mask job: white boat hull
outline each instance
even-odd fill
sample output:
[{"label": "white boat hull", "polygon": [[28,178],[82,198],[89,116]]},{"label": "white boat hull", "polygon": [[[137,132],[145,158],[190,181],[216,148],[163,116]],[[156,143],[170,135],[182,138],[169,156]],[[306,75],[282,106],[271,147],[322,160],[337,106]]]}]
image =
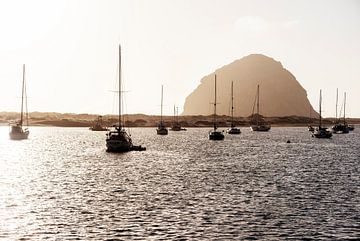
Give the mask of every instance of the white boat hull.
[{"label": "white boat hull", "polygon": [[270,126],[266,125],[254,125],[250,126],[250,127],[252,131],[265,132],[270,130],[271,128]]}]

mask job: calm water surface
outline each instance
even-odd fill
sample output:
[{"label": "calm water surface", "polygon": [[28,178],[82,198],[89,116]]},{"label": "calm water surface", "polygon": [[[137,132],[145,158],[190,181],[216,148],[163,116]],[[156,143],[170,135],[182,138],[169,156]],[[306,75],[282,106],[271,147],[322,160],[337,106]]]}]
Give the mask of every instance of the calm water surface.
[{"label": "calm water surface", "polygon": [[169,136],[157,136],[154,128],[132,129],[134,143],[146,146],[148,151],[113,154],[105,152],[105,132],[92,132],[84,128],[66,128],[32,127],[29,140],[14,141],[8,140],[8,127],[0,127],[0,240],[75,240],[257,240],[354,240],[360,237],[360,133],[358,129],[347,135],[337,135],[331,140],[312,139],[306,128],[273,128],[269,133],[254,133],[243,127],[241,136],[229,136],[223,141],[216,142],[208,140],[207,129],[190,129],[186,132],[169,132]]}]

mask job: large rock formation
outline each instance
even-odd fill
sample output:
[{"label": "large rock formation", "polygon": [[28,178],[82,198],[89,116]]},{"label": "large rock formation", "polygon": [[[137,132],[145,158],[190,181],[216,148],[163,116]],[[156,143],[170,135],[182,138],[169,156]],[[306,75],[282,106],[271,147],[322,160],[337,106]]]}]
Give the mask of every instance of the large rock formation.
[{"label": "large rock formation", "polygon": [[223,67],[206,76],[201,79],[201,84],[186,98],[183,115],[209,115],[213,114],[213,107],[212,103],[214,98],[214,73],[217,77],[217,111],[217,115],[229,115],[231,106],[231,82],[234,81],[234,116],[251,116],[256,94],[257,85],[260,84],[260,115],[271,117],[278,116],[303,116],[308,117],[311,111],[313,117],[319,116],[312,107],[307,97],[306,91],[289,71],[283,68],[282,64],[269,57],[259,54],[252,54]]}]

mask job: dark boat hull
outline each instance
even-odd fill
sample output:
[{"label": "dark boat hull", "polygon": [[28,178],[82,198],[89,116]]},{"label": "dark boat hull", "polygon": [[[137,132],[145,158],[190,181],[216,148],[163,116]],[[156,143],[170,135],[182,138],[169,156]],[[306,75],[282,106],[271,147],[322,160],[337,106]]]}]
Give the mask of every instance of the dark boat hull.
[{"label": "dark boat hull", "polygon": [[348,126],[343,124],[337,124],[333,126],[332,127],[331,129],[334,134],[346,134],[350,132],[348,131],[350,131]]},{"label": "dark boat hull", "polygon": [[331,131],[330,131],[325,128],[319,128],[321,129],[317,129],[313,132],[312,136],[316,138],[327,139],[331,138],[332,136],[332,135]]},{"label": "dark boat hull", "polygon": [[132,150],[132,144],[128,143],[125,143],[112,140],[107,140],[106,142],[107,152],[127,152]]},{"label": "dark boat hull", "polygon": [[216,131],[211,131],[209,134],[209,139],[212,140],[223,140],[224,138],[224,134],[222,132]]},{"label": "dark boat hull", "polygon": [[130,147],[126,146],[122,146],[122,147],[119,146],[107,145],[107,150],[105,151],[109,152],[118,153],[122,153],[132,151],[145,151],[146,149],[146,147],[142,147],[141,145],[137,146],[131,145]]},{"label": "dark boat hull", "polygon": [[107,131],[110,129],[103,127],[99,128],[93,127],[88,128],[92,131]]},{"label": "dark boat hull", "polygon": [[160,135],[168,135],[168,130],[165,128],[160,128],[162,129],[157,129],[157,134]]},{"label": "dark boat hull", "polygon": [[239,128],[234,127],[227,130],[228,135],[229,134],[240,134],[241,132]]}]

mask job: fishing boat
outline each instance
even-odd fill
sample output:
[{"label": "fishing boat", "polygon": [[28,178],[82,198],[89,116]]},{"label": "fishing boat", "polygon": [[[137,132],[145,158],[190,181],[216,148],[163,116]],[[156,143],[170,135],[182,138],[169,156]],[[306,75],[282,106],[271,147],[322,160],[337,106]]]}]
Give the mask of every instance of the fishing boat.
[{"label": "fishing boat", "polygon": [[[257,85],[257,91],[255,101],[253,106],[252,119],[250,125],[250,127],[252,131],[256,131],[265,132],[270,130],[271,129],[271,125],[266,122],[262,116],[260,116],[259,106],[260,106],[260,97],[259,85]],[[254,114],[254,113],[255,103],[256,105],[256,114]]]},{"label": "fishing boat", "polygon": [[186,128],[182,128],[180,123],[178,119],[178,110],[177,106],[176,109],[174,104],[174,113],[172,127],[169,129],[172,131],[186,131]]},{"label": "fishing boat", "polygon": [[138,146],[133,145],[131,137],[126,131],[123,124],[122,123],[122,98],[121,71],[121,47],[119,44],[119,91],[118,89],[119,100],[118,124],[117,127],[115,124],[115,130],[110,130],[106,135],[106,142],[107,152],[120,152],[137,151],[141,151],[146,150],[146,148],[141,146],[142,145]]},{"label": "fishing boat", "polygon": [[346,134],[350,132],[349,127],[347,123],[346,122],[345,110],[346,100],[346,91],[344,94],[344,106],[343,104],[344,110],[343,123],[341,123],[341,120],[337,118],[337,110],[338,94],[338,90],[337,88],[336,99],[336,112],[335,123],[331,128],[332,132],[335,134]]},{"label": "fishing boat", "polygon": [[28,126],[28,118],[27,99],[26,85],[25,78],[25,63],[23,66],[23,73],[22,88],[21,107],[20,120],[14,123],[10,123],[10,131],[9,133],[10,139],[15,140],[20,140],[27,139],[29,135],[29,130],[27,127],[23,129],[24,119],[24,97],[25,99],[25,107],[26,111],[25,114],[26,122],[26,126]]},{"label": "fishing boat", "polygon": [[216,87],[217,89],[216,82],[216,73],[215,76],[215,82],[214,80],[215,85],[214,92],[215,92],[214,97],[214,113],[213,126],[213,130],[209,132],[209,139],[212,140],[223,140],[225,136],[224,136],[223,132],[217,131],[216,116]]},{"label": "fishing boat", "polygon": [[318,128],[315,129],[312,135],[313,137],[320,138],[331,138],[332,136],[331,130],[330,132],[328,129],[329,128],[322,127],[322,117],[321,115],[322,111],[321,107],[322,101],[322,93],[320,89],[319,109],[319,124]]},{"label": "fishing boat", "polygon": [[354,125],[348,125],[348,130],[350,131],[354,131],[355,127]]},{"label": "fishing boat", "polygon": [[240,128],[237,128],[234,123],[234,113],[233,98],[234,100],[233,95],[233,80],[231,83],[231,124],[230,128],[227,129],[227,133],[230,134],[239,134],[241,133]]},{"label": "fishing boat", "polygon": [[98,117],[94,123],[93,126],[92,125],[89,129],[93,131],[108,131],[109,129],[103,125],[103,123],[102,116],[98,116]]},{"label": "fishing boat", "polygon": [[161,87],[161,110],[160,121],[158,125],[157,130],[156,130],[158,135],[168,135],[168,130],[165,125],[163,121],[162,113],[163,111],[163,84]]}]

